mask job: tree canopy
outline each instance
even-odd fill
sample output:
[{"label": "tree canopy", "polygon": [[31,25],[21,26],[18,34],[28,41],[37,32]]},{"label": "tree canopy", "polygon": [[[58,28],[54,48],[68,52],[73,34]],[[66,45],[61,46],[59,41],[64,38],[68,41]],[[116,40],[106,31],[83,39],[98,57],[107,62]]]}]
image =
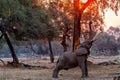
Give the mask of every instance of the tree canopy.
[{"label": "tree canopy", "polygon": [[[16,39],[21,40],[25,40],[29,38],[35,39],[39,39],[52,38],[56,37],[57,34],[58,36],[58,28],[54,27],[52,27],[52,25],[50,21],[50,17],[47,12],[42,8],[46,6],[44,5],[45,6],[41,5],[37,6],[34,2],[38,0],[1,0],[0,3],[0,15],[2,19],[3,17],[4,24],[7,25],[8,32],[10,32],[14,33]],[[52,36],[49,35],[51,34]]]},{"label": "tree canopy", "polygon": [[120,1],[118,0],[95,0],[94,3],[95,4],[97,5],[98,9],[102,11],[104,14],[105,9],[109,9],[108,8],[112,9],[115,13],[117,16],[117,11],[119,10],[120,6]]},{"label": "tree canopy", "polygon": [[[73,5],[72,0],[51,0],[48,2],[47,2],[40,0],[1,0],[0,3],[0,16],[4,19],[5,23],[5,24],[9,25],[7,29],[9,29],[9,33],[10,32],[16,33],[15,34],[16,39],[21,39],[34,38],[38,39],[43,38],[45,38],[49,32],[55,33],[57,33],[51,36],[59,36],[58,33],[59,28],[62,30],[61,34],[62,36],[66,28],[64,27],[67,27],[71,29],[73,28],[73,20],[74,16]],[[115,13],[117,16],[117,12],[119,9],[120,5],[120,1],[118,0],[94,0],[92,4],[85,10],[83,15],[81,24],[82,24],[83,33],[89,31],[88,24],[89,21],[92,20],[92,27],[95,31],[104,27],[104,20],[103,22],[104,15],[103,15],[105,11],[107,11],[108,8],[112,9]],[[68,38],[72,38],[69,36],[72,34],[68,34]],[[71,33],[72,32],[71,30],[67,33]],[[54,32],[55,31],[57,32]]]}]

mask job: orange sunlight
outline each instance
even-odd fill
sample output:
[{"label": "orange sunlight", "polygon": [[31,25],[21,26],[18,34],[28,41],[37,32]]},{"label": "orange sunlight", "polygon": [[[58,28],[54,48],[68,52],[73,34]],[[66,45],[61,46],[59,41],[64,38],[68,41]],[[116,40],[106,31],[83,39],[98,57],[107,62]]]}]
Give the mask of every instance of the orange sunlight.
[{"label": "orange sunlight", "polygon": [[80,0],[81,6],[82,4],[81,11],[83,11],[95,0]]}]

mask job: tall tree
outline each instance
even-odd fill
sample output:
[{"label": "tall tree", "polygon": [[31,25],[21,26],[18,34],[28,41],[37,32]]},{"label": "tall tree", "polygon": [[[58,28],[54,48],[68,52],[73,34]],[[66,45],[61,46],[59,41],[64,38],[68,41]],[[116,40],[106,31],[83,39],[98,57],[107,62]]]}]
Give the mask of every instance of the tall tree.
[{"label": "tall tree", "polygon": [[[91,16],[88,18],[92,18],[90,19],[86,18],[89,20],[97,20],[95,19],[94,19],[96,15],[96,14],[93,13],[99,13],[97,14],[99,17],[97,21],[97,23],[94,22],[95,25],[94,26],[96,29],[94,29],[94,30],[98,29],[96,27],[96,23],[97,25],[102,24],[103,24],[103,18],[100,18],[101,14],[100,16],[100,12],[103,12],[104,15],[104,10],[109,7],[110,8],[114,11],[117,16],[117,12],[120,6],[119,5],[120,2],[116,0],[112,1],[114,0],[108,0],[110,1],[106,0],[107,1],[103,0],[97,0],[93,2],[93,1],[94,0],[88,0],[87,3],[84,3],[83,6],[79,6],[80,9],[79,13],[80,12],[81,14],[84,10],[85,9],[86,9],[88,5],[92,2],[94,3],[91,3],[93,4],[89,6],[91,7],[92,6],[94,8],[89,9],[90,11],[86,11],[88,10],[85,11],[91,13],[89,15]],[[76,1],[76,9],[78,6],[77,5],[80,5],[80,3],[81,2],[77,1],[78,0],[74,0],[74,5],[75,3],[75,1]],[[74,52],[74,48],[75,44],[74,45],[75,41],[74,39],[75,39],[73,36],[73,50]],[[89,28],[90,26],[89,31],[92,30],[91,27],[91,26],[89,22]],[[76,39],[76,44],[78,44],[78,39]],[[75,30],[77,34],[77,30],[80,30],[79,29],[79,28]],[[78,36],[80,34],[79,31],[78,32]],[[99,29],[101,29],[102,30],[101,26]],[[95,11],[92,11],[90,10],[94,10]],[[91,34],[89,37],[92,36]],[[114,4],[111,3],[115,2],[114,3]],[[97,9],[95,10],[93,9]],[[85,18],[84,20],[86,20]],[[81,21],[83,21],[82,19]],[[96,8],[95,7],[96,5]],[[98,12],[95,12],[96,11]]]},{"label": "tall tree", "polygon": [[75,50],[80,43],[80,37],[81,27],[80,23],[82,12],[78,12],[80,11],[80,3],[79,5],[80,1],[81,0],[74,0],[74,10],[75,8],[74,13],[74,27],[73,40],[73,51],[75,51]]},{"label": "tall tree", "polygon": [[[73,13],[75,13],[74,17],[75,15],[74,20],[74,28],[73,41],[73,51],[75,51],[75,49],[76,49],[79,44],[80,46],[80,39],[81,29],[81,25],[80,21],[81,23],[81,18],[84,10],[90,5],[93,0],[89,0],[85,3],[79,3],[82,1],[78,0],[74,0],[74,6],[75,12]],[[81,4],[81,5],[80,6],[80,4]]]},{"label": "tall tree", "polygon": [[[56,0],[58,1],[54,0],[50,0],[52,1],[49,3],[50,8],[49,6],[50,10],[49,8],[50,15],[54,25],[56,25],[60,28],[61,32],[60,37],[62,41],[62,43],[61,43],[63,46],[64,51],[68,51],[67,50],[68,47],[67,40],[72,40],[73,31],[74,19],[74,9],[73,2],[69,0]],[[87,8],[87,12],[86,9],[82,15],[81,20],[81,35],[89,35],[88,29],[86,29],[88,25],[88,22],[91,20],[93,24],[91,26],[93,33],[97,31],[96,30],[98,26],[103,27],[99,25],[101,25],[101,22],[103,25],[103,19],[102,21],[101,15],[98,14],[98,10],[99,11],[96,7],[95,9],[96,6],[92,7],[94,6],[91,7],[91,4],[88,10]],[[92,13],[96,13],[94,14],[96,15],[92,15]],[[86,6],[87,5],[84,5],[84,9]],[[85,25],[85,29],[84,27],[83,25]],[[81,11],[82,13],[83,8]],[[91,11],[89,10],[93,10],[92,11],[91,13]],[[81,7],[79,6],[78,6],[79,8]],[[95,11],[97,12],[93,12],[94,11]],[[92,29],[95,28],[96,28],[96,29]],[[79,10],[78,12],[80,12]],[[82,4],[83,6],[83,3]],[[94,23],[95,22],[97,23]]]}]

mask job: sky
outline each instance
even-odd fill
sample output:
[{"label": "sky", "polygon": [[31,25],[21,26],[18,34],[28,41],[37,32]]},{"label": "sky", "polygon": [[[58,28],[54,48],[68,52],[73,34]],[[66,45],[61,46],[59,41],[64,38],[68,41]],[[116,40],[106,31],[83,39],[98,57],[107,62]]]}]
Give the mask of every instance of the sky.
[{"label": "sky", "polygon": [[105,29],[106,30],[111,26],[115,27],[119,25],[120,25],[120,11],[118,11],[118,16],[116,16],[114,12],[112,10],[108,10],[105,14],[105,21],[104,19],[105,23],[106,26]]}]

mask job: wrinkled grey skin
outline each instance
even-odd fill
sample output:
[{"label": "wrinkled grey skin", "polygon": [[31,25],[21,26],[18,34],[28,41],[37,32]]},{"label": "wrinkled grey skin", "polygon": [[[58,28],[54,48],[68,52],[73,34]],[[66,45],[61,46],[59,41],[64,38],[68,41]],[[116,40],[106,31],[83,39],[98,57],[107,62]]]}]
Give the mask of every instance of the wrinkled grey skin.
[{"label": "wrinkled grey skin", "polygon": [[93,41],[86,41],[82,43],[74,53],[72,52],[66,52],[61,55],[58,60],[55,68],[53,72],[53,78],[58,78],[58,75],[59,71],[64,69],[65,70],[69,70],[67,69],[73,68],[79,66],[81,68],[82,72],[82,76],[80,77],[87,77],[88,76],[87,63],[87,57],[90,53],[90,51],[89,51],[92,45]]}]

